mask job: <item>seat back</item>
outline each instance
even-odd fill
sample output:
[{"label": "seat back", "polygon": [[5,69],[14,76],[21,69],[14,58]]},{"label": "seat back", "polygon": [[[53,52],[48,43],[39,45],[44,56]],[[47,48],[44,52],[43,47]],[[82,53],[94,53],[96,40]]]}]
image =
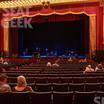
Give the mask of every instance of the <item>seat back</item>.
[{"label": "seat back", "polygon": [[69,87],[69,91],[84,91],[84,83],[74,84],[73,83],[71,84],[70,82]]},{"label": "seat back", "polygon": [[86,78],[85,82],[88,83],[98,83],[98,78],[96,77],[86,77]]},{"label": "seat back", "polygon": [[5,93],[0,93],[0,103],[3,104],[11,104],[11,93],[7,92]]},{"label": "seat back", "polygon": [[34,93],[30,93],[31,103],[32,104],[51,104],[51,96],[52,92],[32,92]]},{"label": "seat back", "polygon": [[52,89],[53,87],[53,91],[62,92],[68,92],[69,88],[68,87],[68,83],[53,83],[52,87],[53,85]]},{"label": "seat back", "polygon": [[73,104],[73,92],[53,92],[53,104]]},{"label": "seat back", "polygon": [[96,91],[95,94],[94,103],[92,104],[104,104],[104,92],[102,91]]},{"label": "seat back", "polygon": [[99,91],[100,89],[100,83],[86,83],[85,85],[85,89],[86,93],[88,91]]},{"label": "seat back", "polygon": [[30,104],[30,101],[29,92],[13,92],[11,93],[12,101],[11,99],[12,103],[13,104]]},{"label": "seat back", "polygon": [[73,83],[85,83],[85,77],[73,77]]},{"label": "seat back", "polygon": [[101,83],[100,86],[100,90],[98,91],[103,91],[104,93],[104,83]]},{"label": "seat back", "polygon": [[74,104],[93,104],[93,101],[95,96],[95,92],[80,92],[76,91],[75,94],[74,100]]},{"label": "seat back", "polygon": [[51,83],[42,84],[40,83],[36,83],[35,86],[35,90],[33,91],[42,92],[47,92],[52,90],[52,86]]}]

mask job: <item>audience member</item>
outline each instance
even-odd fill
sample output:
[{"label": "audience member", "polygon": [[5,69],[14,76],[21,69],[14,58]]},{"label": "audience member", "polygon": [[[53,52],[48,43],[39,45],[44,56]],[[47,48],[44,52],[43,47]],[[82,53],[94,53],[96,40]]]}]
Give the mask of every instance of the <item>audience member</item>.
[{"label": "audience member", "polygon": [[4,60],[2,56],[0,59],[0,63],[3,64],[4,62]]},{"label": "audience member", "polygon": [[52,66],[51,62],[47,62],[47,65],[45,66],[51,67]]},{"label": "audience member", "polygon": [[73,59],[70,57],[68,60],[68,62],[73,62]]},{"label": "audience member", "polygon": [[85,57],[84,59],[80,59],[79,62],[87,62],[87,59]]},{"label": "audience member", "polygon": [[88,65],[85,69],[84,73],[89,72],[94,72],[94,70],[91,65]]},{"label": "audience member", "polygon": [[61,60],[60,59],[59,57],[55,62],[56,63],[52,64],[52,66],[57,67],[61,66],[57,63]]},{"label": "audience member", "polygon": [[98,64],[95,68],[95,72],[102,71],[104,71],[104,69],[102,65],[103,64]]},{"label": "audience member", "polygon": [[59,64],[57,63],[52,64],[53,67],[59,67]]},{"label": "audience member", "polygon": [[8,65],[8,62],[6,61],[3,62],[4,65]]},{"label": "audience member", "polygon": [[11,92],[11,88],[7,83],[7,76],[5,74],[1,74],[0,77],[0,92]]},{"label": "audience member", "polygon": [[17,86],[14,86],[12,90],[12,91],[17,92],[27,92],[25,91],[33,92],[33,88],[32,90],[31,86],[27,86],[26,78],[25,77],[21,75],[22,76],[18,76],[17,79]]}]

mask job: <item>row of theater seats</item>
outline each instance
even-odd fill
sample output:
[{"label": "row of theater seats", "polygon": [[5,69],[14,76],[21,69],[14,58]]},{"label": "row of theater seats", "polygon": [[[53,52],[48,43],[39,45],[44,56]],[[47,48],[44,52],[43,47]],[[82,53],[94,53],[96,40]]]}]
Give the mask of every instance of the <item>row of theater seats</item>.
[{"label": "row of theater seats", "polygon": [[97,64],[98,63],[93,62],[84,62],[86,63],[73,62],[65,63],[61,64],[63,63],[58,63],[59,65],[59,67],[48,67],[46,66],[48,61],[44,64],[38,63],[34,63],[27,66],[22,66],[18,67],[22,70],[23,68],[23,70],[26,69],[38,69],[36,70],[41,69],[46,69],[44,70],[51,69],[49,70],[54,69],[52,70],[57,69],[61,69],[59,70],[64,69],[68,70],[71,69],[82,69],[86,67],[86,66],[90,64],[90,66],[91,64],[94,69]]},{"label": "row of theater seats", "polygon": [[[30,83],[35,83],[33,82],[38,83],[104,83],[104,76],[98,76],[100,77],[95,76],[97,77],[26,77],[27,82]],[[16,83],[17,81],[17,77],[8,77],[8,83]]]},{"label": "row of theater seats", "polygon": [[[75,91],[77,92],[35,92],[31,93],[27,92],[22,92],[16,93],[18,92],[6,93],[0,93],[0,103],[3,104],[98,104],[98,101],[96,100],[102,100],[101,99],[103,96],[104,98],[104,92],[97,91],[95,92],[96,91],[90,92],[79,92]],[[99,102],[99,104],[101,104],[103,103],[100,103],[100,101]],[[100,99],[97,99],[98,98]]]},{"label": "row of theater seats", "polygon": [[48,70],[49,71],[44,70],[46,71],[41,70],[39,71],[35,70],[33,71],[29,70],[31,71],[27,70],[29,71],[9,71],[4,73],[11,74],[15,74],[13,73],[18,72],[20,74],[33,74],[31,73],[38,74],[80,74],[84,72],[82,71],[77,71],[79,70],[71,71],[61,70],[57,71],[59,70],[54,71]]},{"label": "row of theater seats", "polygon": [[[71,62],[65,61],[63,62],[59,61],[58,64],[63,67],[82,67],[87,65],[90,64],[94,67],[94,65],[95,67],[97,63],[92,61],[90,62],[73,62],[75,61]],[[40,66],[41,67],[45,67],[47,63],[48,62],[50,62],[52,61],[49,61],[46,59],[46,62],[42,63],[41,62],[37,63],[34,63],[29,66],[33,67],[37,67]],[[54,61],[52,62],[53,63],[56,61]]]},{"label": "row of theater seats", "polygon": [[76,72],[77,73],[71,73],[73,74],[65,73],[67,74],[63,73],[58,74],[60,73],[52,73],[54,74],[50,73],[49,74],[47,73],[48,74],[38,73],[39,74],[32,72],[34,73],[17,73],[19,72],[12,73],[8,73],[6,72],[4,73],[8,75],[6,76],[12,77],[16,77],[20,75],[24,75],[26,77],[97,77],[104,76],[104,72],[100,72],[96,73],[97,72],[91,73],[92,72],[88,73],[85,74],[81,73],[80,74]]},{"label": "row of theater seats", "polygon": [[31,63],[27,60],[25,60],[19,61],[15,59],[13,60],[7,59],[3,59],[9,64],[6,64],[0,63],[0,68],[5,68],[6,70],[10,70],[12,68],[16,68],[17,66],[20,67],[27,65],[28,65]]},{"label": "row of theater seats", "polygon": [[[19,69],[22,69],[27,68],[25,69],[31,68],[38,69],[39,68],[43,68],[43,69],[47,68],[46,65],[48,61],[48,59],[44,59],[44,62],[43,59],[40,59],[40,60],[37,64],[36,59],[20,59],[16,58],[18,59],[14,58],[16,59],[4,59],[9,63],[7,64],[0,64],[0,68],[5,68],[7,70],[11,70],[11,68],[16,68],[17,66],[21,68]],[[64,59],[59,62],[60,66],[59,68],[67,68],[65,69],[70,68],[81,68],[85,67],[89,64],[91,64],[94,68],[96,65],[96,63],[94,62],[87,62],[83,63],[75,62],[69,62],[67,63],[66,59]],[[53,67],[51,68],[55,68],[57,67]],[[55,62],[54,60],[53,63]]]},{"label": "row of theater seats", "polygon": [[[82,83],[78,84],[66,83],[50,83],[44,84],[34,83],[32,83],[27,85],[30,85],[33,89],[34,91],[41,92],[55,91],[60,92],[76,91],[80,91],[83,92],[86,91],[84,92],[91,91],[104,91],[104,83]],[[16,84],[17,83],[9,83],[11,87],[14,87]]]}]

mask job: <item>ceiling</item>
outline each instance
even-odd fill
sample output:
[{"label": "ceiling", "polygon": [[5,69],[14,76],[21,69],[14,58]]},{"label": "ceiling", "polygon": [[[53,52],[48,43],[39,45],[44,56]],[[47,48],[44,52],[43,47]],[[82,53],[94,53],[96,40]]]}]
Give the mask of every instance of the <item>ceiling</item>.
[{"label": "ceiling", "polygon": [[43,3],[46,4],[47,4],[47,3],[51,5],[51,4],[55,4],[68,3],[73,3],[80,2],[78,3],[91,2],[95,2],[100,0],[0,0],[0,8],[11,8],[22,7],[26,6],[24,7],[28,6],[32,6],[43,5]]}]

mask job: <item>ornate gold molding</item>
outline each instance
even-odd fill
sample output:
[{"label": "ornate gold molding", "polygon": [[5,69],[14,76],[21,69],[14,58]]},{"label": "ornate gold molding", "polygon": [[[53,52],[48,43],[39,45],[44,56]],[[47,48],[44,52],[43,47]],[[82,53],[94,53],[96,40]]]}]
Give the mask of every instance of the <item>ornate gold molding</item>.
[{"label": "ornate gold molding", "polygon": [[100,2],[100,6],[104,6],[104,0],[99,0]]},{"label": "ornate gold molding", "polygon": [[[4,1],[0,2],[0,8],[4,9],[7,8],[15,8],[22,7],[35,6],[42,6],[44,2],[44,0],[13,0],[15,1],[11,0],[7,0],[9,1]],[[58,4],[56,5],[61,4],[69,4],[82,3],[96,2],[99,2],[99,0],[45,0],[46,4],[47,2],[51,5],[55,5]]]}]

